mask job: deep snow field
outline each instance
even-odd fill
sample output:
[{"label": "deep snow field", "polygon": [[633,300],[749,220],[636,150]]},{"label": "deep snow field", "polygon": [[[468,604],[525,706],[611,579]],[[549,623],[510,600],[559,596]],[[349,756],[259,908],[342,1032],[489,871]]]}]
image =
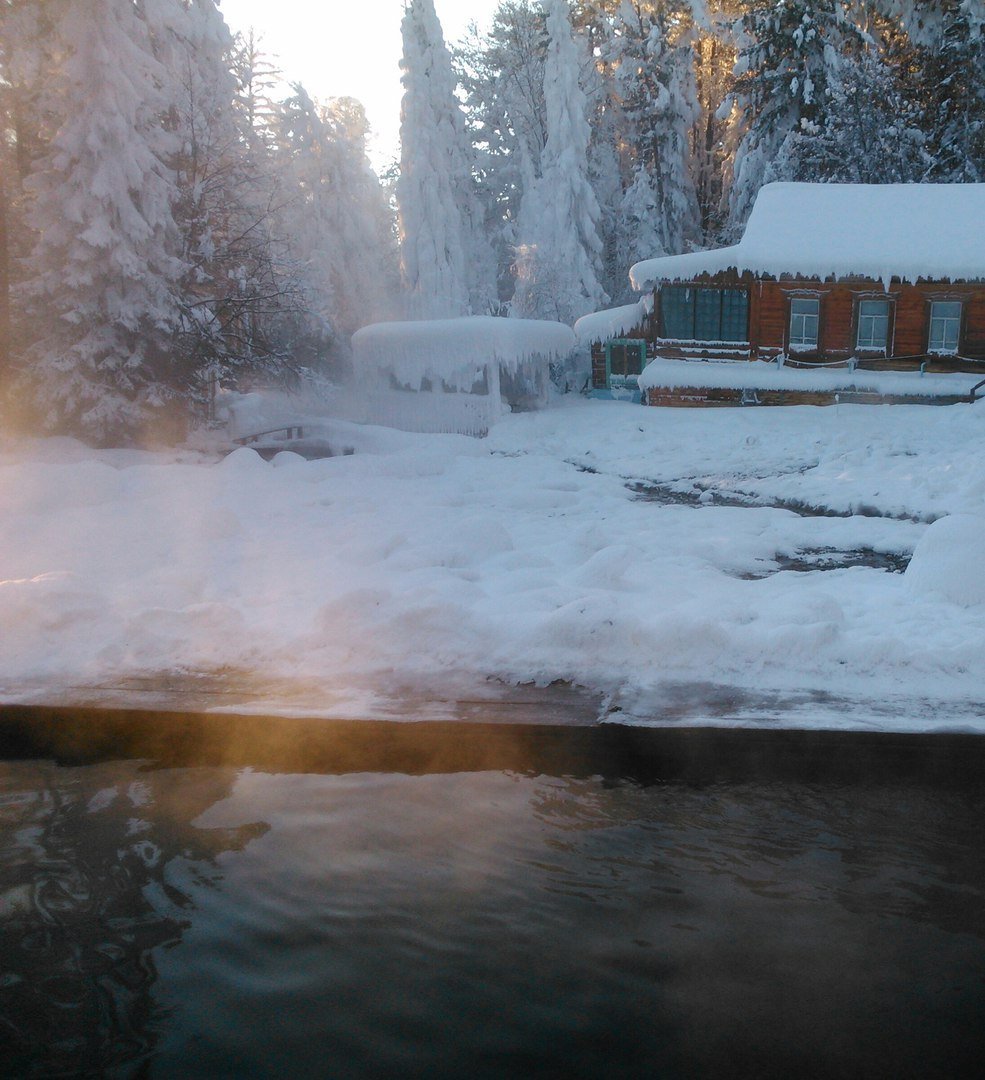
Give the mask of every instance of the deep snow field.
[{"label": "deep snow field", "polygon": [[[436,700],[518,683],[570,682],[605,694],[611,717],[634,722],[698,722],[985,732],[985,404],[941,408],[866,406],[666,410],[570,397],[547,411],[506,417],[485,439],[413,434],[325,420],[322,431],[344,454],[311,462],[285,451],[268,463],[247,447],[231,453],[96,451],[62,438],[0,447],[0,694],[7,701],[64,700],[79,688],[121,686],[134,676],[244,679],[324,688],[323,715],[373,715],[380,699],[412,692]],[[665,709],[689,690],[727,704],[710,711]]]}]

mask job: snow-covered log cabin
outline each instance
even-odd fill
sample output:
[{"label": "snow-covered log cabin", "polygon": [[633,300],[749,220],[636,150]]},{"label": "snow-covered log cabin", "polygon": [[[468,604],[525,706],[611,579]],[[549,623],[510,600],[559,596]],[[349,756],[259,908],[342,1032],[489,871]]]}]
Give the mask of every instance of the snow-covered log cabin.
[{"label": "snow-covered log cabin", "polygon": [[563,361],[571,352],[576,340],[571,327],[557,322],[477,316],[438,320],[380,323],[363,327],[352,336],[353,363],[367,422],[413,431],[454,433],[481,436],[505,413],[537,409],[548,403],[550,363]]},{"label": "snow-covered log cabin", "polygon": [[598,388],[635,380],[647,358],[777,360],[800,366],[837,366],[940,371],[985,370],[985,184],[885,185],[775,183],[762,187],[741,240],[731,247],[644,260],[630,268],[631,283],[643,295],[639,304],[587,316],[575,325],[581,342],[593,344],[593,385]]}]

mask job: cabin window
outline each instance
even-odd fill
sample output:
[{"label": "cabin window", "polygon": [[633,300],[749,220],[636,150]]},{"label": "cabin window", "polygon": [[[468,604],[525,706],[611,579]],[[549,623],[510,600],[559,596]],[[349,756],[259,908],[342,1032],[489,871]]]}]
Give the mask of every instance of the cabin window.
[{"label": "cabin window", "polygon": [[939,353],[956,353],[958,349],[961,315],[961,303],[957,301],[935,301],[931,303],[928,351]]},{"label": "cabin window", "polygon": [[745,342],[748,338],[748,293],[743,289],[726,289],[721,291],[721,340],[731,342]]},{"label": "cabin window", "polygon": [[661,311],[664,337],[675,339],[689,339],[693,337],[694,323],[694,303],[693,298],[694,290],[675,286],[664,286],[661,290]]},{"label": "cabin window", "polygon": [[858,307],[858,322],[856,346],[860,349],[880,350],[885,351],[888,342],[890,305],[888,300],[876,299],[874,300],[860,300]]},{"label": "cabin window", "polygon": [[748,338],[748,292],[743,289],[726,289],[683,286],[663,286],[660,293],[662,325],[662,337],[670,339],[692,341],[727,342],[746,342]]},{"label": "cabin window", "polygon": [[694,329],[693,338],[700,340],[720,340],[720,322],[721,298],[718,290],[702,289],[692,290],[694,297]]},{"label": "cabin window", "polygon": [[789,345],[794,348],[816,348],[818,341],[819,313],[820,301],[816,298],[795,297],[791,299]]}]

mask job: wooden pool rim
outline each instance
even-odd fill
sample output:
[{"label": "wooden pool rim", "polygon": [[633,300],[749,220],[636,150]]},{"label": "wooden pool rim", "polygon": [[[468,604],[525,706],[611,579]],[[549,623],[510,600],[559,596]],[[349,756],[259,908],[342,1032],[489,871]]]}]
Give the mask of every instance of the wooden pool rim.
[{"label": "wooden pool rim", "polygon": [[335,774],[377,772],[416,775],[496,770],[557,776],[596,777],[647,784],[680,782],[692,784],[770,780],[841,784],[904,783],[985,788],[985,736],[965,733],[915,733],[682,726],[647,727],[608,723],[586,725],[484,723],[480,721],[406,721],[340,720],[141,709],[0,704],[0,757],[9,760],[46,759],[65,765],[86,765],[109,760],[144,760],[149,768],[220,766],[275,772]]}]

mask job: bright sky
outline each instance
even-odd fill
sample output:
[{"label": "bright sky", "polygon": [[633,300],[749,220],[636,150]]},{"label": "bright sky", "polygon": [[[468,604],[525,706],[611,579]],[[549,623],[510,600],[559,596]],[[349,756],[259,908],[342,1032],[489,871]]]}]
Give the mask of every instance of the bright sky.
[{"label": "bright sky", "polygon": [[[399,136],[401,25],[404,0],[220,0],[221,10],[233,33],[254,27],[266,51],[274,55],[287,80],[302,82],[313,97],[353,96],[363,102],[372,128],[371,156],[377,168],[398,155]],[[469,23],[474,21],[483,29],[488,26],[499,0],[434,0],[446,42],[455,43],[465,35]]]}]

